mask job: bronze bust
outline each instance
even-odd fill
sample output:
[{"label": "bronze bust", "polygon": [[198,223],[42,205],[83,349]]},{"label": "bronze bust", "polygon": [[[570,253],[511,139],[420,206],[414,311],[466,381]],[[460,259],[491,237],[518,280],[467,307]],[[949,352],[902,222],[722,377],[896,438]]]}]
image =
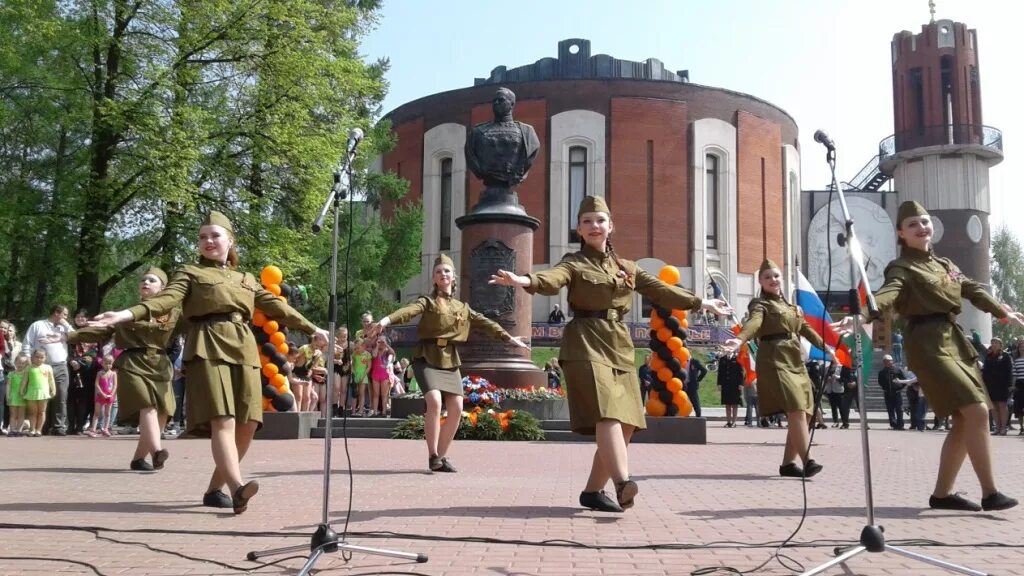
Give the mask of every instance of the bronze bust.
[{"label": "bronze bust", "polygon": [[524,180],[540,149],[539,139],[533,127],[513,119],[512,113],[516,100],[515,94],[507,88],[498,88],[492,101],[494,120],[474,126],[466,142],[465,151],[467,166],[473,174],[484,182],[486,189],[481,197],[480,206],[488,204],[519,204],[512,188]]}]

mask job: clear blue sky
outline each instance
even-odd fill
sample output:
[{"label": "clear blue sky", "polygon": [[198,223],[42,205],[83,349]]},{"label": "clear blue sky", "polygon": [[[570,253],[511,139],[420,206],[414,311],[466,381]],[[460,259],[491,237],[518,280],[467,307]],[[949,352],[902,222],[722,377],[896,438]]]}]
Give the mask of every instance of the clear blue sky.
[{"label": "clear blue sky", "polygon": [[[513,67],[556,56],[557,41],[568,38],[589,38],[592,52],[629,60],[660,59],[668,70],[689,69],[691,82],[749,93],[781,107],[797,120],[803,154],[803,188],[823,188],[829,181],[822,148],[813,141],[814,130],[824,128],[839,147],[839,179],[848,180],[876,153],[879,140],[893,133],[890,41],[901,30],[916,32],[930,19],[927,0],[780,0],[717,0],[713,2],[686,0],[530,0],[502,2],[459,0],[386,0],[378,27],[364,41],[363,52],[368,58],[389,57],[391,65],[385,111],[422,96],[472,85],[474,77],[486,77],[496,65]],[[1024,226],[1008,215],[1024,213],[1024,192],[1018,184],[1024,179],[1024,115],[1020,107],[1024,92],[1019,55],[1023,54],[1019,21],[1007,13],[1013,3],[994,0],[937,0],[936,19],[949,18],[977,29],[984,123],[1003,130],[1005,160],[991,170],[992,223],[1012,225],[1019,238],[1024,237]],[[494,33],[499,24],[505,32]]]}]

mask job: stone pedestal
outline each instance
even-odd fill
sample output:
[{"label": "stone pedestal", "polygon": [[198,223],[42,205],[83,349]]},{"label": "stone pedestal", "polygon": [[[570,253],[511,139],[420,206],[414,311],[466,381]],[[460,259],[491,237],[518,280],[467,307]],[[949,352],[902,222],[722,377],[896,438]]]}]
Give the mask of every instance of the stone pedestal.
[{"label": "stone pedestal", "polygon": [[[500,268],[524,275],[532,270],[533,236],[540,223],[537,219],[529,216],[519,203],[516,194],[506,189],[489,188],[471,213],[456,219],[456,224],[462,231],[462,259],[460,263],[459,296],[475,310],[500,324],[514,336],[531,339],[531,314],[530,295],[520,288],[488,285],[489,277]],[[484,377],[496,386],[518,388],[531,386],[542,387],[546,385],[546,374],[532,363],[529,351],[498,340],[474,330],[468,342],[460,347],[463,374]]]}]

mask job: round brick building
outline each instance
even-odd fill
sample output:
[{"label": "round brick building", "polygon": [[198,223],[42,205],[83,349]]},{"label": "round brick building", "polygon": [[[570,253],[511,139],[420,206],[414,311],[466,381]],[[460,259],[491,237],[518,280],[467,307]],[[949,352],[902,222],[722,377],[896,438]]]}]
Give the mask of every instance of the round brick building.
[{"label": "round brick building", "polygon": [[[558,56],[513,69],[498,67],[471,87],[435,94],[404,104],[387,114],[399,142],[394,150],[378,160],[377,170],[393,172],[411,182],[410,192],[401,202],[424,202],[422,272],[401,291],[402,300],[429,291],[430,266],[439,252],[447,252],[459,263],[462,239],[454,221],[476,204],[484,185],[467,171],[463,147],[472,126],[492,119],[491,100],[498,87],[509,87],[517,96],[514,117],[535,127],[542,148],[525,181],[517,189],[521,204],[542,223],[534,237],[534,268],[545,268],[558,262],[562,255],[580,248],[575,232],[576,207],[584,194],[606,197],[616,228],[613,239],[617,252],[655,274],[664,263],[679,266],[685,287],[704,292],[714,278],[730,302],[742,310],[755,292],[757,267],[766,255],[792,273],[799,253],[800,157],[795,119],[778,107],[751,95],[689,83],[687,71],[670,72],[656,58],[637,63],[591,53],[589,40],[569,39],[558,44]],[[565,304],[561,297],[533,297],[533,319],[543,322],[554,303]],[[630,321],[641,321],[649,312],[638,294]],[[386,218],[392,207],[382,208]]]}]

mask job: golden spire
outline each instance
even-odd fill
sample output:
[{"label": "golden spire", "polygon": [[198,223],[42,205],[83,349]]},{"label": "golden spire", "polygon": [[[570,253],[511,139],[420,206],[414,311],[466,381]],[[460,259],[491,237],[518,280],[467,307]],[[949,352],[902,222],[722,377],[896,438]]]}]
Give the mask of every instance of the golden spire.
[{"label": "golden spire", "polygon": [[934,23],[935,21],[935,4],[934,0],[929,0],[928,5],[929,5],[930,17],[930,23]]}]

